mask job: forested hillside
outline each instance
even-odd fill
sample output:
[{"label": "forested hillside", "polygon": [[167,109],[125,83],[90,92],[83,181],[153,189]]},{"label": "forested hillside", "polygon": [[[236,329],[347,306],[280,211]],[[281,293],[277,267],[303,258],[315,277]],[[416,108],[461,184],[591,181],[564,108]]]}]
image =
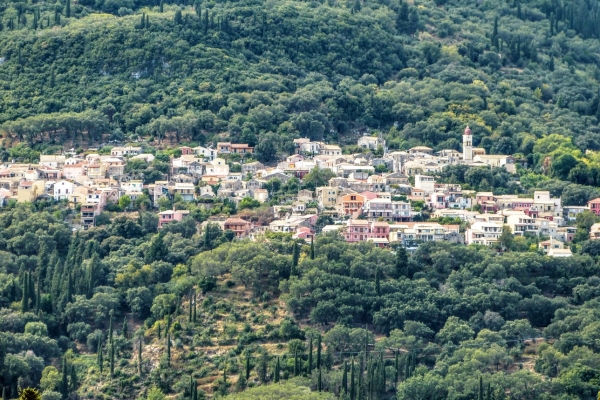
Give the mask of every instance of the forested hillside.
[{"label": "forested hillside", "polygon": [[228,397],[234,399],[292,398],[297,399],[511,399],[596,399],[600,365],[598,296],[600,287],[597,244],[586,242],[579,254],[563,259],[515,251],[499,255],[491,248],[437,243],[424,244],[411,256],[400,247],[395,254],[367,243],[349,244],[336,234],[320,235],[313,244],[292,241],[289,235],[271,235],[259,241],[231,241],[227,233],[212,225],[199,235],[192,219],[171,223],[156,233],[156,216],[142,211],[137,219],[119,217],[110,224],[73,235],[63,221],[66,211],[61,206],[19,205],[0,214],[0,356],[0,384],[5,398],[16,398],[21,387],[40,387],[45,400],[84,398],[109,399],[192,399]]},{"label": "forested hillside", "polygon": [[[5,2],[2,6],[0,123],[6,136],[33,144],[50,139],[60,144],[70,137],[84,141],[137,136],[204,143],[221,137],[258,146],[260,158],[271,161],[278,151],[288,152],[294,137],[345,141],[364,129],[381,130],[392,149],[424,144],[440,148],[457,148],[464,125],[470,123],[476,144],[493,153],[520,153],[538,172],[550,168],[546,158],[565,155],[568,166],[579,165],[569,180],[587,184],[597,182],[598,156],[581,154],[584,150],[600,150],[598,79],[600,75],[599,14],[597,1],[417,1],[346,1],[308,2],[278,1],[202,2],[177,4],[106,0],[74,3],[35,3]],[[537,142],[546,135],[554,135],[551,147]]]}]

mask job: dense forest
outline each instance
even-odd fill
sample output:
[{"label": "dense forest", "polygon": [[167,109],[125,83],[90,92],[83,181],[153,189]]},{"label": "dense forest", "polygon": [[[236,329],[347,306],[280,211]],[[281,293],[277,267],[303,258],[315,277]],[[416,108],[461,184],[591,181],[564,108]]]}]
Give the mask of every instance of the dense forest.
[{"label": "dense forest", "polygon": [[22,387],[38,387],[45,400],[80,398],[113,399],[194,399],[226,397],[234,399],[275,398],[319,399],[543,399],[595,399],[600,387],[599,308],[600,271],[598,243],[583,241],[579,253],[570,258],[553,259],[533,251],[519,250],[515,238],[502,236],[512,251],[499,255],[492,248],[430,242],[411,255],[399,247],[395,253],[366,244],[349,244],[336,234],[321,234],[313,244],[293,240],[286,234],[272,234],[259,241],[231,241],[232,237],[213,224],[198,232],[192,218],[169,224],[158,232],[156,216],[142,211],[137,218],[117,217],[112,223],[72,235],[64,220],[66,211],[61,205],[37,204],[18,205],[0,214],[0,385],[5,398],[15,398]]},{"label": "dense forest", "polygon": [[597,123],[600,117],[600,20],[598,1],[577,0],[553,1],[423,1],[373,0],[310,2],[279,1],[199,2],[85,1],[23,3],[9,0],[0,5],[1,36],[0,41],[0,118],[1,130],[10,141],[80,143],[141,138],[203,143],[223,138],[258,146],[258,156],[265,162],[289,151],[295,137],[351,142],[361,131],[379,131],[387,138],[390,149],[404,149],[419,144],[458,149],[464,125],[470,124],[475,144],[494,154],[515,154],[538,173],[546,173],[581,184],[596,184],[600,177],[600,130]]}]

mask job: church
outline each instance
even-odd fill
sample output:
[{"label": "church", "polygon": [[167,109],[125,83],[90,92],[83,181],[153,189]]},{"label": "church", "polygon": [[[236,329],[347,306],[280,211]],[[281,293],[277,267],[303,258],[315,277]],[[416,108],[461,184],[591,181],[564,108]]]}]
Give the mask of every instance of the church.
[{"label": "church", "polygon": [[481,148],[473,148],[473,136],[470,128],[468,124],[464,131],[463,138],[463,146],[462,163],[473,167],[480,166],[501,167],[505,167],[509,173],[516,173],[515,158],[511,155],[487,155],[485,149]]}]

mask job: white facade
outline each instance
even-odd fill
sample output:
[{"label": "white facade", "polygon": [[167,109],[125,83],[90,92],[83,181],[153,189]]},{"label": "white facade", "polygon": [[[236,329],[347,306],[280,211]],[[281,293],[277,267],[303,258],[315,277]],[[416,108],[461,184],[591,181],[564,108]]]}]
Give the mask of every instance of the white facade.
[{"label": "white facade", "polygon": [[55,200],[63,200],[68,199],[73,192],[74,184],[70,182],[65,180],[61,180],[54,184],[53,192],[53,196]]}]

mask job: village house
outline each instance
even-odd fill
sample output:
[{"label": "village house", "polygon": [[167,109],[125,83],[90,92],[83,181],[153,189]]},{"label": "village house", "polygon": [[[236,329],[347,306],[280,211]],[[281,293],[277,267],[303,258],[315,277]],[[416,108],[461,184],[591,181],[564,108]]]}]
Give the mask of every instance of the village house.
[{"label": "village house", "polygon": [[240,218],[228,218],[223,224],[223,230],[232,230],[237,238],[242,238],[248,236],[252,228],[252,224],[251,223]]},{"label": "village house", "polygon": [[189,215],[190,211],[188,210],[167,210],[165,211],[159,212],[158,229],[162,228],[166,224],[176,221],[180,221],[184,218]]},{"label": "village house", "polygon": [[134,156],[138,155],[142,153],[142,149],[141,147],[133,146],[127,146],[123,147],[113,147],[111,150],[111,156],[114,157],[123,157]]}]

